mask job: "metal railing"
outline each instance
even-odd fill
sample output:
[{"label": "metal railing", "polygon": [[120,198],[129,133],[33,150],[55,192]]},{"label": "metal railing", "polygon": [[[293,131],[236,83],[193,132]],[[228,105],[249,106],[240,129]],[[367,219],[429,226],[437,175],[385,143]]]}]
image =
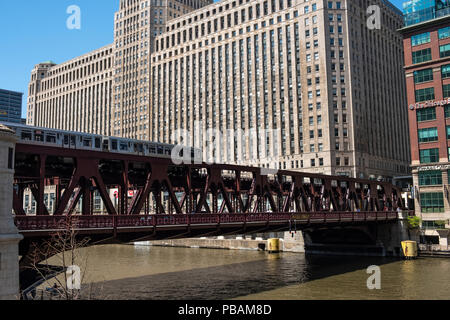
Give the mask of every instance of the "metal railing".
[{"label": "metal railing", "polygon": [[398,212],[332,212],[328,213],[314,212],[312,213],[268,213],[246,214],[204,214],[170,215],[106,216],[16,216],[15,221],[16,225],[20,231],[56,231],[66,229],[68,224],[75,230],[92,229],[110,229],[114,230],[121,229],[147,227],[172,226],[213,225],[236,223],[244,224],[248,223],[263,222],[267,223],[276,222],[287,222],[296,220],[304,224],[346,222],[363,222],[396,220],[398,217]]}]

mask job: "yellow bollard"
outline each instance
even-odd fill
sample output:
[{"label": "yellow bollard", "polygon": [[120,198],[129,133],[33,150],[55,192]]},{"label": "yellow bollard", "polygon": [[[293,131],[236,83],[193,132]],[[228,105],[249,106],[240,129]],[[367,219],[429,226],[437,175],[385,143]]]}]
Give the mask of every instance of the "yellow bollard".
[{"label": "yellow bollard", "polygon": [[271,238],[273,239],[268,239],[268,252],[271,253],[279,253],[280,251],[280,239],[276,238]]},{"label": "yellow bollard", "polygon": [[407,259],[413,259],[417,257],[418,255],[417,241],[403,241],[401,242],[404,256]]}]

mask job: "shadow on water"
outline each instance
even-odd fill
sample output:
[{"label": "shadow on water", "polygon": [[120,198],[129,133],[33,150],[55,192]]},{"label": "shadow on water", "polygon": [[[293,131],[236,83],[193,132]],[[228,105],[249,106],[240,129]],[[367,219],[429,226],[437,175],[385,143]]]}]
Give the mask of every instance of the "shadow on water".
[{"label": "shadow on water", "polygon": [[157,300],[168,299],[181,300],[185,299],[204,300],[215,300],[230,299],[271,290],[359,270],[364,270],[371,265],[381,265],[399,261],[392,258],[343,256],[321,256],[297,254],[282,254],[270,255],[262,253],[263,259],[261,260],[174,272],[165,273],[118,280],[107,281],[97,285],[102,287],[102,295],[96,298],[103,299],[146,299]]}]

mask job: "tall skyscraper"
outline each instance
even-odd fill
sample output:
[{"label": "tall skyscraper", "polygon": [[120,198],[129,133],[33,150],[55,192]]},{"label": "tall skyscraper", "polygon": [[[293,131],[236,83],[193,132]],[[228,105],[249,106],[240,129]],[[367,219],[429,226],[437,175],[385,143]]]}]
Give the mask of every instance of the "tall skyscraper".
[{"label": "tall skyscraper", "polygon": [[163,31],[167,21],[212,2],[212,0],[120,0],[118,12],[115,14],[114,43],[58,65],[50,61],[38,64],[32,72],[28,91],[27,114],[27,123],[30,125],[100,134],[142,139],[148,139],[149,103],[149,69],[150,54],[154,37]]},{"label": "tall skyscraper", "polygon": [[32,72],[28,92],[27,124],[36,126],[107,135],[111,135],[111,107],[113,64],[113,49],[110,45],[58,65],[50,61],[36,65]]},{"label": "tall skyscraper", "polygon": [[405,59],[405,69],[407,85],[409,121],[416,215],[422,217],[422,227],[426,229],[425,234],[429,241],[441,242],[446,248],[448,241],[448,234],[442,235],[435,230],[444,228],[450,217],[450,146],[449,142],[450,136],[450,1],[434,1],[416,0],[405,2],[405,26],[401,31],[404,37]]},{"label": "tall skyscraper", "polygon": [[[155,39],[155,50],[151,57],[151,81],[150,140],[174,143],[190,137],[189,145],[209,137],[208,128],[218,129],[222,136],[209,147],[201,143],[205,158],[213,157],[219,162],[258,165],[278,169],[292,169],[368,178],[386,178],[407,173],[409,158],[407,116],[405,112],[406,96],[403,69],[403,52],[401,36],[397,31],[403,24],[401,12],[387,1],[340,1],[266,0],[249,1],[239,0],[224,0],[169,21],[165,32]],[[370,17],[367,12],[370,5],[380,13],[379,27],[367,24]],[[226,134],[229,130],[245,132],[234,136]],[[174,136],[180,128],[188,131]]]},{"label": "tall skyscraper", "polygon": [[113,135],[139,139],[149,139],[149,114],[150,56],[152,51],[154,38],[165,31],[166,22],[213,2],[213,0],[181,0],[177,1],[159,0],[120,0],[120,10],[115,14],[115,31],[114,54],[115,58],[114,69],[114,107],[111,111],[112,117]]},{"label": "tall skyscraper", "polygon": [[[261,0],[225,0],[215,3],[211,0],[156,1],[122,0],[115,16],[114,43],[106,48],[106,56],[89,53],[93,60],[77,58],[61,65],[41,64],[33,71],[28,106],[28,123],[38,125],[171,143],[180,142],[202,147],[205,160],[213,158],[219,162],[257,165],[278,169],[291,169],[376,179],[386,179],[407,173],[409,161],[407,118],[405,111],[406,93],[404,80],[402,39],[397,31],[403,24],[401,12],[387,1]],[[103,58],[107,57],[107,67],[98,71],[92,67]],[[207,145],[204,138],[211,137],[209,130],[214,130],[219,137]],[[72,99],[70,90],[82,90],[79,94],[83,99]],[[100,107],[96,96],[106,103],[106,108]],[[67,110],[67,103],[77,110],[78,114]],[[104,116],[104,122],[86,119]],[[97,72],[103,72],[103,78],[97,78]],[[84,116],[86,125],[78,124]]]}]

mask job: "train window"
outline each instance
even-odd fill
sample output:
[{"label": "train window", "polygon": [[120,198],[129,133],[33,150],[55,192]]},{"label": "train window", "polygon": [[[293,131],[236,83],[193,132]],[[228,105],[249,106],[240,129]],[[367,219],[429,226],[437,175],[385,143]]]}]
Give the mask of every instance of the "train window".
[{"label": "train window", "polygon": [[126,143],[120,143],[120,151],[128,151],[128,144]]},{"label": "train window", "polygon": [[56,136],[52,135],[47,135],[46,138],[46,142],[51,143],[56,143]]},{"label": "train window", "polygon": [[101,144],[100,142],[100,138],[95,138],[95,148],[99,149]]},{"label": "train window", "polygon": [[69,143],[69,136],[65,135],[64,136],[64,140],[63,141],[64,145],[68,145]]},{"label": "train window", "polygon": [[164,150],[162,146],[158,146],[157,151],[158,154],[164,154]]},{"label": "train window", "polygon": [[109,150],[109,142],[106,138],[103,142],[103,150],[107,150],[105,151]]},{"label": "train window", "polygon": [[150,145],[149,147],[149,151],[151,154],[155,154],[156,153],[156,149],[154,145]]},{"label": "train window", "polygon": [[44,135],[42,131],[35,131],[35,141],[44,142]]},{"label": "train window", "polygon": [[165,155],[170,155],[171,153],[171,152],[170,148],[165,148],[164,151]]},{"label": "train window", "polygon": [[135,151],[140,152],[144,152],[144,149],[143,144],[135,144]]},{"label": "train window", "polygon": [[111,149],[113,150],[117,150],[118,148],[118,144],[117,140],[111,140]]},{"label": "train window", "polygon": [[83,146],[86,147],[91,147],[92,145],[92,140],[90,139],[84,139],[83,142]]},{"label": "train window", "polygon": [[21,139],[24,140],[32,140],[32,133],[29,131],[22,131],[21,135]]},{"label": "train window", "polygon": [[75,146],[76,144],[76,137],[74,136],[70,136],[71,145]]}]

